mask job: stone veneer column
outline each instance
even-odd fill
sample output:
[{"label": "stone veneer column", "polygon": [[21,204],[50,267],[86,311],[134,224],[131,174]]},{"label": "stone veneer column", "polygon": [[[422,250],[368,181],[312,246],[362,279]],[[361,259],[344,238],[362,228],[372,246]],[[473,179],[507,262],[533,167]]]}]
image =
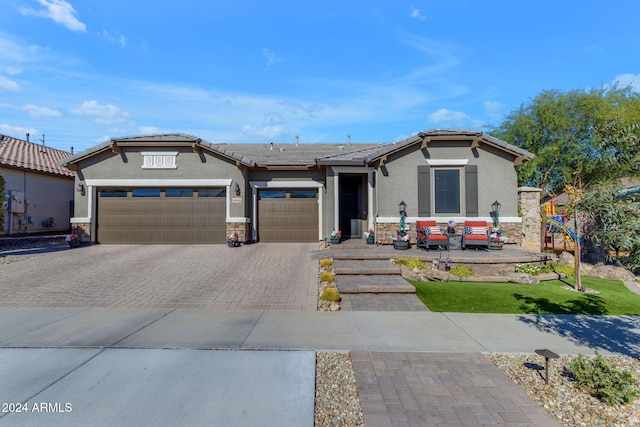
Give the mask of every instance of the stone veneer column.
[{"label": "stone veneer column", "polygon": [[519,207],[522,218],[522,238],[521,247],[524,249],[537,252],[541,251],[542,240],[541,229],[540,198],[541,189],[529,187],[518,187],[519,201]]}]

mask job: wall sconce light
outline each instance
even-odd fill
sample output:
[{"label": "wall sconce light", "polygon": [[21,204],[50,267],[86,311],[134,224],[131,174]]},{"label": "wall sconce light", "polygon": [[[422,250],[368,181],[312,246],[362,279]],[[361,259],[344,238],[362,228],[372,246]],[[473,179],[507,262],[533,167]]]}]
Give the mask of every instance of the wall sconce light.
[{"label": "wall sconce light", "polygon": [[499,223],[499,214],[501,207],[501,206],[500,202],[496,200],[491,205],[491,210],[492,208],[491,215],[492,219],[493,217],[493,227],[496,229]]},{"label": "wall sconce light", "polygon": [[84,184],[80,183],[79,183],[76,188],[76,190],[80,192],[83,197],[86,193],[86,190]]},{"label": "wall sconce light", "polygon": [[239,183],[235,183],[234,190],[237,196],[240,196],[241,192],[240,186]]},{"label": "wall sconce light", "polygon": [[400,214],[401,213],[404,212],[406,212],[406,210],[407,204],[403,201],[401,201],[399,205],[398,204]]}]

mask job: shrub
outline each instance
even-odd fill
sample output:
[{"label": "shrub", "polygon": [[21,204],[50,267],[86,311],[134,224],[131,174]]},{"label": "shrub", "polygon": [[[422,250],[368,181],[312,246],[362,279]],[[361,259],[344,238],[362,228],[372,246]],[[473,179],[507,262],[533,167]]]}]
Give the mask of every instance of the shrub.
[{"label": "shrub", "polygon": [[635,398],[640,396],[640,393],[636,387],[637,381],[628,370],[621,372],[612,365],[607,363],[604,359],[601,354],[596,351],[596,359],[587,359],[580,354],[575,360],[569,363],[568,367],[577,381],[579,387],[587,391],[593,396],[612,406],[618,403],[625,404],[631,403]]},{"label": "shrub", "polygon": [[450,273],[456,276],[461,277],[471,277],[476,276],[476,275],[470,267],[467,267],[462,265],[458,265],[452,268],[451,267]]},{"label": "shrub", "polygon": [[324,272],[322,273],[321,273],[319,278],[320,282],[334,282],[335,280],[335,276],[333,273],[329,272]]},{"label": "shrub", "polygon": [[517,264],[515,267],[515,272],[520,273],[525,273],[534,276],[541,274],[542,270],[540,267],[532,265],[527,263],[528,264]]},{"label": "shrub", "polygon": [[320,260],[320,266],[324,268],[325,267],[331,266],[333,263],[331,259],[324,259]]},{"label": "shrub", "polygon": [[324,300],[332,302],[339,302],[341,298],[338,290],[334,288],[327,288],[322,292],[321,297],[321,299]]},{"label": "shrub", "polygon": [[415,269],[413,268],[419,268],[417,269],[422,270],[425,268],[424,264],[419,260],[421,259],[415,258],[402,257],[400,258],[395,259],[394,263],[397,265],[404,265],[411,270]]}]

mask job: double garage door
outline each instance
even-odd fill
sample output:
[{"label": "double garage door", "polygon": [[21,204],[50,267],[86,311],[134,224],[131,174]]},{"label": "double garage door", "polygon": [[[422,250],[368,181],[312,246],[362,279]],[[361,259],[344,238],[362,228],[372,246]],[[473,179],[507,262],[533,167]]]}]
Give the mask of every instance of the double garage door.
[{"label": "double garage door", "polygon": [[224,188],[192,189],[128,189],[102,190],[98,192],[97,217],[97,241],[106,244],[149,244],[224,243],[226,239],[226,194]]}]

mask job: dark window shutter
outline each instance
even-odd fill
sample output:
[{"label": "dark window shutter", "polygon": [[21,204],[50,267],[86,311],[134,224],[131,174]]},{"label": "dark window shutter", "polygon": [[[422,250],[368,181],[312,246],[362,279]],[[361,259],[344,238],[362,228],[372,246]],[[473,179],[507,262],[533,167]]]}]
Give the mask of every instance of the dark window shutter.
[{"label": "dark window shutter", "polygon": [[418,215],[421,217],[427,217],[431,216],[430,201],[430,166],[420,165],[418,168]]},{"label": "dark window shutter", "polygon": [[477,165],[466,165],[465,168],[465,192],[466,212],[466,216],[478,216],[479,213],[478,208],[478,182]]}]

